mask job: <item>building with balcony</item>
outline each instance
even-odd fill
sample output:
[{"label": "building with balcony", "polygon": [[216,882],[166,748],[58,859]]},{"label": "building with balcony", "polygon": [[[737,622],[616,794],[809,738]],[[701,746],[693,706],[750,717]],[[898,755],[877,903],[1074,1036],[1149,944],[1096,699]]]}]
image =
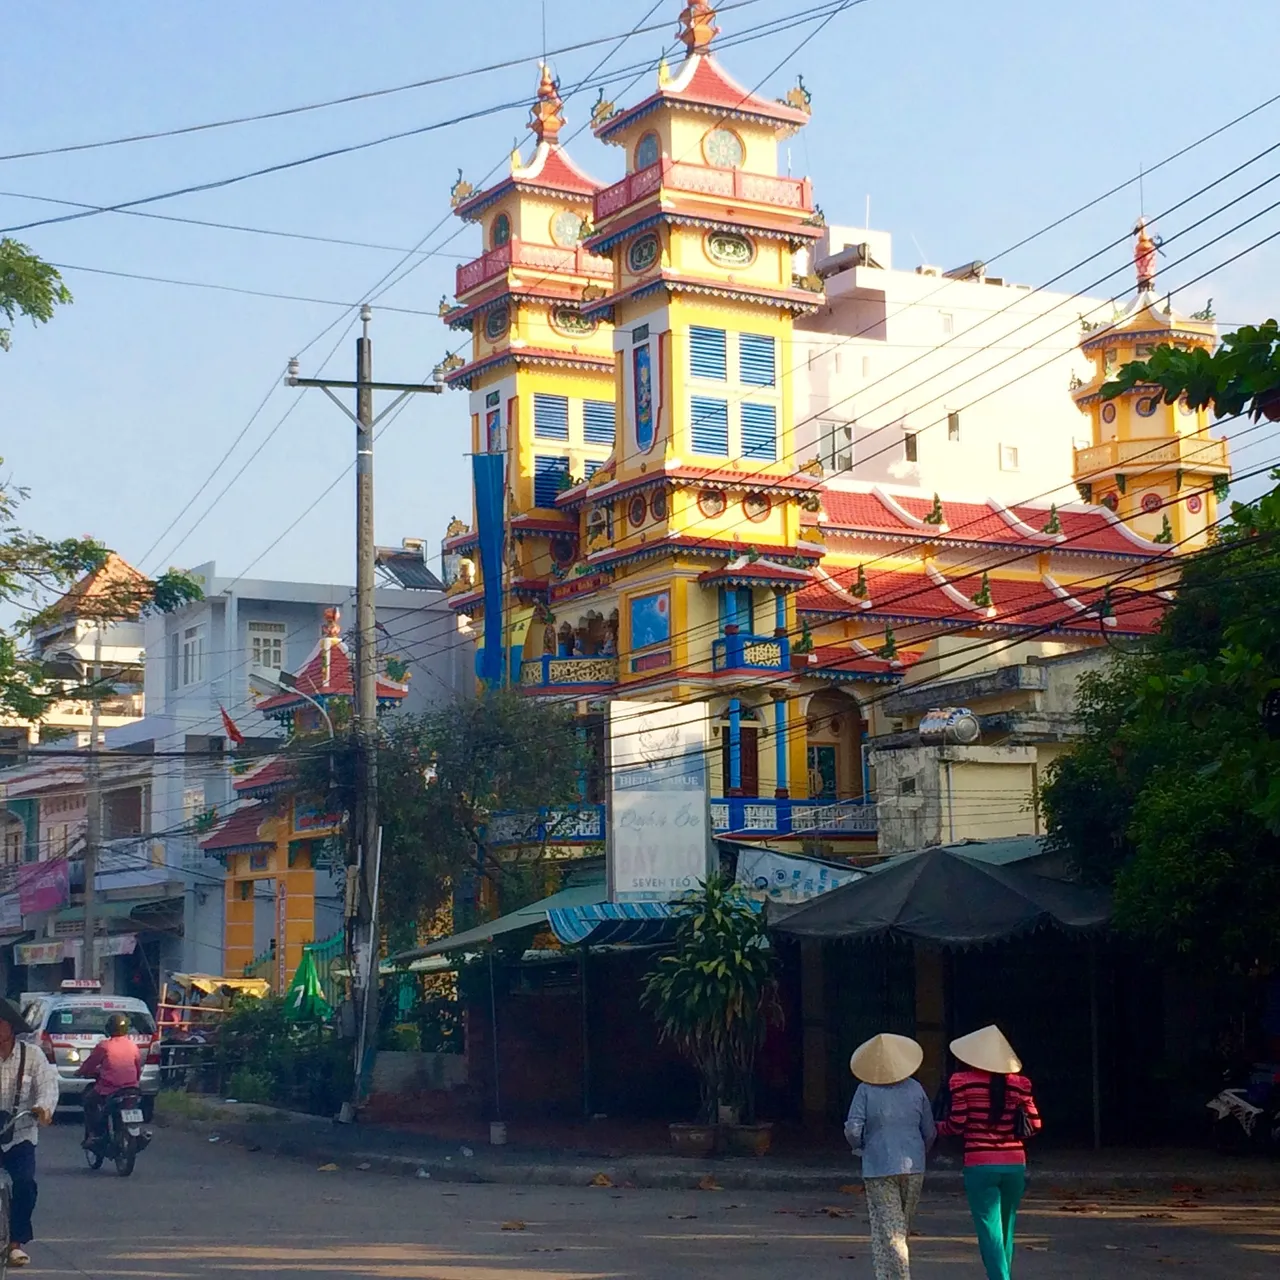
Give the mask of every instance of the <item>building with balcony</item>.
[{"label": "building with balcony", "polygon": [[[1009,286],[977,262],[957,271],[892,271],[888,235],[827,227],[808,179],[781,172],[779,146],[810,120],[811,98],[802,83],[776,101],[736,83],[715,57],[716,12],[697,0],[679,13],[685,57],[633,105],[596,104],[594,134],[623,152],[625,176],[591,190],[545,130],[559,121],[559,94],[545,69],[533,112],[536,153],[489,193],[462,192],[458,210],[484,227],[485,255],[462,270],[449,322],[473,327],[473,354],[451,379],[472,392],[473,448],[503,455],[500,585],[486,597],[479,517],[454,522],[444,545],[450,602],[502,656],[495,678],[578,705],[587,737],[599,744],[608,697],[711,705],[712,825],[718,834],[831,856],[872,855],[922,827],[902,819],[906,758],[892,754],[919,725],[899,705],[958,692],[945,682],[978,671],[1002,672],[1104,651],[1111,638],[1147,635],[1159,621],[1175,571],[1160,519],[1135,527],[1134,514],[1073,490],[1073,458],[1100,445],[1070,396],[1093,362],[1092,329],[1081,346],[1079,310],[1093,315],[1103,304]],[[507,238],[544,242],[557,218],[535,175],[555,172],[562,212],[591,205],[579,239],[535,285]],[[1017,811],[1010,834],[1035,832],[1032,771],[1002,773],[992,809]],[[999,746],[1023,695],[1001,677],[983,711],[983,746]],[[545,336],[552,291],[576,305],[583,342]],[[612,398],[611,443],[588,450],[587,397]],[[582,822],[596,828],[603,746],[588,780]],[[480,322],[484,307],[499,310],[490,334]]]}]

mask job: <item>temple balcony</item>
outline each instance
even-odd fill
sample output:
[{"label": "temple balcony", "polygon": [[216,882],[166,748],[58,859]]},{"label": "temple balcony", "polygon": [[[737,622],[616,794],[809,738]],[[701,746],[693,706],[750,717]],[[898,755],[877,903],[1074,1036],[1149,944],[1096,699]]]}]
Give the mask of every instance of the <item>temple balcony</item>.
[{"label": "temple balcony", "polygon": [[1195,433],[1171,438],[1143,438],[1112,441],[1074,451],[1075,476],[1079,479],[1116,474],[1138,474],[1154,470],[1183,469],[1190,471],[1229,474],[1228,447],[1226,441]]},{"label": "temple balcony", "polygon": [[721,169],[663,159],[647,168],[630,174],[619,182],[598,192],[594,199],[594,223],[598,227],[607,219],[662,190],[731,200],[736,204],[747,204],[779,208],[806,216],[814,212],[810,180],[750,173],[737,169]]},{"label": "temple balcony", "polygon": [[456,284],[455,295],[459,298],[515,267],[527,267],[574,276],[582,276],[612,280],[612,264],[610,260],[590,253],[582,247],[566,248],[528,243],[513,239],[456,268]]},{"label": "temple balcony", "polygon": [[731,626],[726,628],[726,636],[712,641],[712,666],[715,673],[749,671],[781,672],[790,669],[790,646],[787,636],[767,636],[739,633]]},{"label": "temple balcony", "polygon": [[521,664],[521,686],[526,689],[551,690],[569,690],[600,689],[616,685],[618,678],[618,657],[596,656],[582,656],[560,657],[545,655]]},{"label": "temple balcony", "polygon": [[824,799],[776,799],[760,797],[713,797],[710,804],[712,832],[717,836],[766,837],[804,836],[809,837],[862,836],[873,837],[877,834],[877,808],[874,798],[864,796],[836,802]]}]

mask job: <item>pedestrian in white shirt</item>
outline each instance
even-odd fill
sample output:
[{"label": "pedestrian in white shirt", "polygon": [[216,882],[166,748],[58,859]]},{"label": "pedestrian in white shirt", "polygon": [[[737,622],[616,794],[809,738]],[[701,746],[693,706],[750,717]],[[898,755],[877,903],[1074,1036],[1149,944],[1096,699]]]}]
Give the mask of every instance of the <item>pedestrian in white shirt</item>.
[{"label": "pedestrian in white shirt", "polygon": [[37,1202],[36,1153],[39,1126],[50,1124],[59,1099],[59,1078],[55,1067],[39,1048],[16,1038],[32,1031],[13,1002],[0,998],[0,1164],[12,1180],[8,1265],[24,1266],[31,1260],[24,1247],[33,1238],[32,1217]]}]

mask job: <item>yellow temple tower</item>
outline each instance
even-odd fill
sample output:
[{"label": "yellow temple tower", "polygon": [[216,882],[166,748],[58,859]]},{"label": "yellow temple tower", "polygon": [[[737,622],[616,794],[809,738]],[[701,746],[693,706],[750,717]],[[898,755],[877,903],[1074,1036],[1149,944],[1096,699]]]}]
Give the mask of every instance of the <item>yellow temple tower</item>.
[{"label": "yellow temple tower", "polygon": [[1138,294],[1128,307],[1110,320],[1088,327],[1080,346],[1096,367],[1091,380],[1073,392],[1077,406],[1091,418],[1092,445],[1074,451],[1074,478],[1084,501],[1104,505],[1140,536],[1188,551],[1204,544],[1215,521],[1219,496],[1223,496],[1230,472],[1226,441],[1209,435],[1208,410],[1193,410],[1184,400],[1166,405],[1157,386],[1141,385],[1114,399],[1103,399],[1100,388],[1126,363],[1146,359],[1157,346],[1211,350],[1216,342],[1216,328],[1208,314],[1184,319],[1154,293],[1157,244],[1141,219],[1134,230]]},{"label": "yellow temple tower", "polygon": [[[559,140],[564,121],[557,84],[544,64],[529,124],[536,146],[528,163],[514,150],[509,175],[478,193],[460,178],[453,191],[454,212],[482,229],[484,252],[457,269],[456,304],[441,306],[446,324],[473,333],[471,359],[446,373],[449,385],[470,391],[473,452],[506,455],[504,542],[503,647],[508,678],[518,681],[521,645],[554,566],[571,564],[577,557],[577,519],[556,509],[557,496],[576,479],[589,478],[610,454],[615,437],[612,329],[598,317],[585,317],[579,306],[585,288],[609,280],[611,264],[589,252],[582,243],[594,196],[601,186],[573,163]],[[475,530],[455,521],[444,549],[464,570],[450,585],[453,606],[475,619],[484,615]]]}]

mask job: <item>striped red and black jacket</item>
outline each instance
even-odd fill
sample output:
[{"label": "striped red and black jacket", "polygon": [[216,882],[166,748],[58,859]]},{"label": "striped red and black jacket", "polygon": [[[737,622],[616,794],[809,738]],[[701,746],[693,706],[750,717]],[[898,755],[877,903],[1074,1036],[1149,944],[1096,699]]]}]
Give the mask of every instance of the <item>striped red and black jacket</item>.
[{"label": "striped red and black jacket", "polygon": [[1030,1080],[1016,1073],[1007,1076],[1006,1097],[1002,1115],[990,1117],[989,1091],[991,1075],[984,1071],[964,1070],[953,1074],[949,1082],[950,1108],[948,1115],[937,1126],[938,1134],[963,1138],[965,1153],[965,1165],[1025,1165],[1025,1150],[1015,1128],[1015,1114],[1020,1107],[1026,1114],[1034,1132],[1039,1132],[1042,1123],[1032,1094]]}]

